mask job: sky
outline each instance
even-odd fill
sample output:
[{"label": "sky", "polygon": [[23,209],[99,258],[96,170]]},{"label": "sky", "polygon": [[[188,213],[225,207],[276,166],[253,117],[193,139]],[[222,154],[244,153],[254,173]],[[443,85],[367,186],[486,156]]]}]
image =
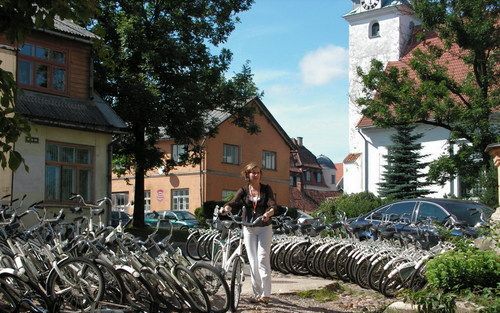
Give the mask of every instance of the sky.
[{"label": "sky", "polygon": [[251,9],[238,15],[240,21],[224,46],[233,52],[233,60],[230,74],[241,71],[241,67],[248,59],[257,86],[264,94],[262,100],[271,113],[290,137],[303,137],[303,145],[318,157],[322,153],[336,163],[342,162],[348,151],[348,23],[341,17],[352,9],[352,2],[348,0],[256,0]]}]

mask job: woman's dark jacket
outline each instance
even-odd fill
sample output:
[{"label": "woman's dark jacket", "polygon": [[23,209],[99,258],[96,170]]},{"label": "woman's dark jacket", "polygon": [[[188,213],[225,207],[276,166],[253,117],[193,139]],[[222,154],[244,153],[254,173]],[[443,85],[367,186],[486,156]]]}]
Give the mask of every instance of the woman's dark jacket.
[{"label": "woman's dark jacket", "polygon": [[[260,198],[257,202],[255,208],[250,194],[248,185],[240,188],[233,197],[226,205],[230,206],[233,210],[238,209],[242,206],[246,207],[242,212],[242,217],[243,221],[249,222],[253,222],[257,217],[261,216],[268,210],[272,208],[276,211],[276,203],[273,192],[270,186],[265,184],[260,183]],[[256,226],[267,226],[271,224],[270,218],[267,222],[261,222]]]}]

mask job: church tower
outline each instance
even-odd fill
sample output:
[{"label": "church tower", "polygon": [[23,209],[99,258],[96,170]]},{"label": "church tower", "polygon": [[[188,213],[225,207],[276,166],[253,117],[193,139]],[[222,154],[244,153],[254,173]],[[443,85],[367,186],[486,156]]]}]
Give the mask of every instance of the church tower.
[{"label": "church tower", "polygon": [[398,61],[405,51],[413,29],[419,22],[412,14],[410,1],[406,0],[351,0],[353,4],[353,10],[343,16],[349,25],[349,154],[344,161],[344,190],[347,194],[368,190],[368,184],[366,180],[368,162],[364,158],[368,155],[365,153],[367,142],[358,131],[357,126],[362,116],[356,101],[362,94],[363,85],[356,72],[359,66],[365,71],[369,69],[371,60],[376,59],[385,64],[390,61]]}]

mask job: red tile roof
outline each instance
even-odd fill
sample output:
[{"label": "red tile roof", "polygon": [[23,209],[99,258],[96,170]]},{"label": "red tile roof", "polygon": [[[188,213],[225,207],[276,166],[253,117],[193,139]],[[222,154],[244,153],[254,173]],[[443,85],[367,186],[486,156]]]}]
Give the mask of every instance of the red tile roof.
[{"label": "red tile roof", "polygon": [[343,161],[344,165],[346,163],[351,163],[357,160],[361,155],[361,153],[349,153],[345,158]]},{"label": "red tile roof", "polygon": [[336,170],[335,183],[337,184],[343,177],[344,171],[343,167],[343,163],[335,163]]},{"label": "red tile roof", "polygon": [[[415,43],[409,47],[407,52],[400,60],[388,62],[385,68],[395,67],[401,69],[407,69],[409,72],[409,77],[418,81],[417,75],[409,66],[413,54],[417,49],[425,52],[429,50],[429,46],[436,46],[444,49],[444,44],[440,38],[438,37],[436,33],[430,33],[424,40]],[[450,49],[445,49],[445,51],[437,63],[442,66],[446,67],[451,78],[459,82],[465,79],[466,75],[472,70],[470,66],[464,63],[460,57],[463,53],[457,45],[452,45]],[[357,125],[358,128],[363,128],[370,127],[374,125],[373,121],[369,118],[363,116],[359,121]]]},{"label": "red tile roof", "polygon": [[306,189],[301,191],[300,189],[296,188],[290,188],[290,207],[300,209],[306,212],[312,212],[316,210],[320,204],[322,202],[328,198],[339,197],[342,193],[337,191],[328,191],[310,190]]}]

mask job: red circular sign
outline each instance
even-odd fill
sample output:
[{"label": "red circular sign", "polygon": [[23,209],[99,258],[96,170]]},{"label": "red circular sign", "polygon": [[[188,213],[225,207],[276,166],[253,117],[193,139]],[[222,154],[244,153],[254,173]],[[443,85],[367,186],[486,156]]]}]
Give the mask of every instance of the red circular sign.
[{"label": "red circular sign", "polygon": [[160,202],[164,200],[164,190],[160,189],[158,190],[157,191],[157,200]]}]

